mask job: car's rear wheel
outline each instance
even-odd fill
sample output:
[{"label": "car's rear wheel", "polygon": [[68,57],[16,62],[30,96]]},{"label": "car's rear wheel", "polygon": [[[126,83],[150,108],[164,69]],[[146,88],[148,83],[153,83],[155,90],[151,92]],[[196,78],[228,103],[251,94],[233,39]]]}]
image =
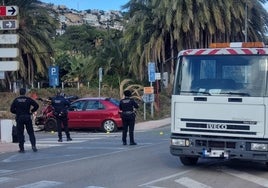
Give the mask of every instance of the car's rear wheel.
[{"label": "car's rear wheel", "polygon": [[44,130],[49,132],[53,131],[57,131],[57,123],[56,119],[53,118],[49,118],[45,123]]},{"label": "car's rear wheel", "polygon": [[117,131],[117,127],[115,122],[112,120],[105,120],[102,125],[102,127],[103,131],[108,132],[113,132]]}]

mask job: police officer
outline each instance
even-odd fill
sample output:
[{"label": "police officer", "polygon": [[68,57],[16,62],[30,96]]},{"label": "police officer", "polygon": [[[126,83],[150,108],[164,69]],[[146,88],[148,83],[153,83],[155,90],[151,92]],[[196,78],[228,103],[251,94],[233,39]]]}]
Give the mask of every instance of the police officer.
[{"label": "police officer", "polygon": [[137,145],[137,144],[134,140],[134,132],[135,120],[136,116],[135,111],[139,106],[138,105],[134,100],[135,99],[130,98],[131,96],[131,91],[127,90],[124,91],[125,98],[121,100],[120,101],[119,108],[121,111],[121,115],[123,126],[122,139],[123,145],[126,145],[127,143],[127,139],[126,141],[128,129],[129,131],[130,146],[131,145]]},{"label": "police officer", "polygon": [[70,105],[69,101],[66,99],[65,98],[63,93],[59,90],[58,89],[56,96],[52,98],[51,105],[53,106],[54,110],[54,114],[56,118],[57,122],[58,141],[58,142],[62,142],[62,124],[64,128],[64,129],[67,139],[67,141],[72,141],[72,139],[70,136],[70,135],[68,127],[68,108]]},{"label": "police officer", "polygon": [[16,114],[17,129],[17,133],[19,145],[19,150],[20,154],[25,152],[24,147],[24,141],[25,143],[24,134],[24,127],[25,125],[31,144],[33,152],[37,152],[36,143],[36,138],[35,138],[31,115],[38,110],[39,106],[37,102],[31,98],[24,95],[26,94],[26,88],[21,88],[19,92],[20,96],[13,100],[13,101],[10,108],[10,112],[14,114]]}]

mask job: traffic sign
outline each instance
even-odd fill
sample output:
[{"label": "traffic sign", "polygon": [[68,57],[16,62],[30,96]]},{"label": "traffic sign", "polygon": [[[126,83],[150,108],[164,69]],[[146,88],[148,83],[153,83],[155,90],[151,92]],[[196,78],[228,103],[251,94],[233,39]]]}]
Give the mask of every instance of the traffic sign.
[{"label": "traffic sign", "polygon": [[154,94],[144,94],[142,97],[143,101],[146,103],[150,103],[154,102],[155,98]]},{"label": "traffic sign", "polygon": [[18,15],[19,10],[18,6],[0,6],[0,16],[14,16]]},{"label": "traffic sign", "polygon": [[17,71],[19,68],[19,62],[17,61],[0,61],[0,71]]},{"label": "traffic sign", "polygon": [[103,70],[103,68],[101,66],[99,69],[99,82],[102,82]]},{"label": "traffic sign", "polygon": [[153,94],[154,92],[154,88],[152,87],[144,87],[144,94]]},{"label": "traffic sign", "polygon": [[148,65],[148,70],[149,82],[155,82],[155,63],[153,62],[149,62]]},{"label": "traffic sign", "polygon": [[50,66],[49,69],[49,85],[53,87],[58,86],[59,86],[59,66]]},{"label": "traffic sign", "polygon": [[14,30],[18,29],[19,25],[17,20],[0,20],[0,30]]},{"label": "traffic sign", "polygon": [[19,54],[19,49],[17,48],[0,48],[0,58],[14,58],[18,56]]},{"label": "traffic sign", "polygon": [[17,44],[19,41],[19,35],[15,34],[0,34],[0,44]]}]

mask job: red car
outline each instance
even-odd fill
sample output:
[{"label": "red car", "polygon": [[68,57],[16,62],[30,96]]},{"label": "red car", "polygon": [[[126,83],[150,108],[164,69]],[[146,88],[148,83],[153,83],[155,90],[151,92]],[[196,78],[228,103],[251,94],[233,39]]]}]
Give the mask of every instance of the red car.
[{"label": "red car", "polygon": [[112,98],[81,98],[71,103],[71,105],[69,109],[68,118],[69,118],[68,123],[70,129],[74,129],[93,128],[100,129],[106,132],[113,132],[122,127],[122,121],[119,112],[119,100]]},{"label": "red car", "polygon": [[[119,100],[112,98],[81,98],[72,102],[69,109],[68,116],[68,124],[70,129],[100,129],[106,132],[113,132],[117,131],[117,129],[122,127],[122,121],[119,112]],[[56,120],[53,114],[53,109],[50,104],[45,103],[44,107],[42,111],[42,114],[35,119],[35,124],[38,126],[44,126],[44,131],[57,131]]]}]

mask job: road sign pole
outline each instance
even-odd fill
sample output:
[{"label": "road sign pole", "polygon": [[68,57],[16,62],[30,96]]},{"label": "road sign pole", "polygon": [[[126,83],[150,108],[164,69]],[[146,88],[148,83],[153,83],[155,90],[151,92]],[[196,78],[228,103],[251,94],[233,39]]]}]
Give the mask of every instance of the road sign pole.
[{"label": "road sign pole", "polygon": [[146,102],[144,102],[144,120],[146,120]]},{"label": "road sign pole", "polygon": [[102,74],[103,71],[101,66],[99,69],[99,98],[101,93],[101,88],[102,76],[103,72]]},{"label": "road sign pole", "polygon": [[[151,105],[151,118],[154,118],[154,105],[153,107],[154,102],[152,100]],[[152,87],[152,82],[150,82],[150,86]]]}]

